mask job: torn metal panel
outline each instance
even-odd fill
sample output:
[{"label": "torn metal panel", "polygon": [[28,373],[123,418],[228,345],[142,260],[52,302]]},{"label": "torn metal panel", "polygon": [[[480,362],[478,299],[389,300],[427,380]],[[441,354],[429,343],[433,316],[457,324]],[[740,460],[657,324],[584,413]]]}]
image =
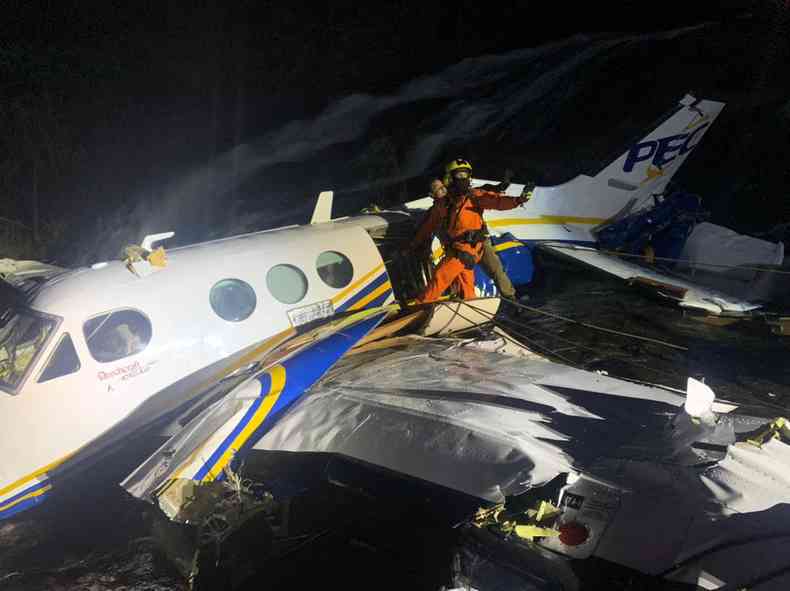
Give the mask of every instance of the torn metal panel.
[{"label": "torn metal panel", "polygon": [[206,483],[223,479],[226,469],[236,464],[245,451],[268,429],[344,354],[378,325],[386,314],[386,310],[364,310],[316,329],[311,333],[295,339],[299,344],[274,353],[267,358],[261,369],[190,421],[154,454],[123,481],[122,486],[133,495],[149,501],[153,495],[162,497],[160,505],[173,520],[179,518],[193,482]]},{"label": "torn metal panel", "polygon": [[726,457],[711,466],[695,468],[647,461],[605,460],[592,467],[593,472],[605,474],[616,481],[619,488],[629,492],[620,495],[618,510],[609,517],[609,524],[594,555],[655,575],[673,573],[671,578],[694,584],[706,573],[734,586],[745,585],[762,573],[768,573],[779,564],[790,567],[790,555],[785,551],[790,538],[790,446],[778,440],[772,440],[761,449],[749,444],[739,443],[727,447]]},{"label": "torn metal panel", "polygon": [[648,425],[663,428],[682,405],[684,397],[658,388],[650,388],[544,361],[479,350],[460,341],[419,339],[396,349],[367,351],[344,359],[254,447],[260,450],[335,452],[492,501],[516,494],[602,454],[610,453],[634,437]]},{"label": "torn metal panel", "polygon": [[[788,557],[779,544],[766,545],[764,541],[790,535],[790,446],[774,437],[786,437],[784,420],[771,422],[735,413],[717,414],[712,390],[690,379],[688,395],[632,383],[538,359],[501,352],[503,334],[496,335],[490,348],[484,338],[467,339],[390,337],[391,348],[368,348],[344,357],[296,403],[286,408],[251,447],[249,454],[277,451],[334,453],[488,501],[507,502],[546,491],[552,481],[568,477],[557,496],[545,499],[560,509],[553,524],[540,525],[558,529],[558,536],[535,530],[538,546],[575,558],[595,556],[653,575],[671,574],[683,581],[753,582],[753,574],[787,567]],[[225,433],[240,405],[259,396],[245,384],[189,425],[123,485],[143,499],[155,491],[161,506],[178,519],[189,502],[195,478],[172,473],[180,465],[195,461],[195,450]],[[732,546],[742,545],[756,567],[733,572]],[[734,442],[751,438],[756,444]]]}]

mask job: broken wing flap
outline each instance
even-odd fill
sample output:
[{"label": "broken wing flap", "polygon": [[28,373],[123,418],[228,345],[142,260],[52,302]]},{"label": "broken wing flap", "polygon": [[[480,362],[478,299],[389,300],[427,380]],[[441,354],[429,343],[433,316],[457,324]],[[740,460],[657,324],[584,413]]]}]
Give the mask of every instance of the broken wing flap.
[{"label": "broken wing flap", "polygon": [[755,303],[731,296],[688,280],[637,264],[631,261],[598,250],[592,247],[551,242],[538,244],[540,251],[568,261],[575,262],[619,278],[625,281],[677,302],[683,308],[697,310],[716,315],[738,317],[746,317],[760,313],[761,306]]},{"label": "broken wing flap", "polygon": [[678,302],[682,302],[688,292],[686,288],[669,284],[647,277],[636,276],[628,280],[628,284],[650,291],[654,292],[658,295],[664,298],[674,300]]},{"label": "broken wing flap", "polygon": [[236,464],[246,451],[317,381],[352,347],[378,325],[387,313],[381,310],[365,310],[331,323],[331,332],[325,325],[316,329],[323,337],[318,340],[307,340],[302,347],[275,361],[268,359],[265,368],[240,384],[225,396],[194,418],[120,484],[131,494],[143,500],[155,500],[171,520],[182,521],[184,509],[194,497],[195,488],[202,484],[224,479],[232,464]]}]

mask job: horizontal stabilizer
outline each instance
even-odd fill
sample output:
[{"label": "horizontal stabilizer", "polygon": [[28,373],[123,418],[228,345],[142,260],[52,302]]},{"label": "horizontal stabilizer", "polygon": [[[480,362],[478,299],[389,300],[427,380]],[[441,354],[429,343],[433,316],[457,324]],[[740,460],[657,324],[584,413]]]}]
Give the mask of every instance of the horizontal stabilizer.
[{"label": "horizontal stabilizer", "polygon": [[658,269],[645,266],[599,251],[595,248],[554,242],[546,242],[539,245],[539,250],[592,267],[625,280],[629,283],[649,289],[662,296],[677,301],[681,307],[695,309],[716,315],[733,316],[745,316],[752,312],[761,308],[760,304],[736,297],[681,277],[665,273]]}]

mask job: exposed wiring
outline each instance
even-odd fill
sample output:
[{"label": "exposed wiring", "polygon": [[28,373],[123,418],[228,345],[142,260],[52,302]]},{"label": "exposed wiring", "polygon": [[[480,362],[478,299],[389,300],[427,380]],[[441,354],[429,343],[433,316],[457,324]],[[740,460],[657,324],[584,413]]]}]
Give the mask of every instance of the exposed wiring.
[{"label": "exposed wiring", "polygon": [[[588,350],[595,353],[600,353],[596,349],[575,342],[555,334],[522,324],[510,319],[495,319],[495,316],[464,301],[467,306],[482,314],[489,314],[491,319],[494,324],[511,332],[533,344],[522,334],[510,327],[504,327],[501,323],[505,323],[540,332],[550,337],[556,338],[580,349]],[[642,370],[647,370],[659,375],[673,378],[677,377],[665,371],[659,370],[618,356],[616,360]],[[586,364],[573,362],[553,351],[546,349],[549,353],[562,359],[574,367],[586,369]],[[639,381],[626,378],[619,378],[631,381]],[[662,385],[661,387],[667,387]]]},{"label": "exposed wiring", "polygon": [[[551,350],[536,343],[527,337],[511,329],[512,333],[523,339],[531,346],[547,354],[561,359],[573,367],[580,367],[575,362]],[[470,305],[467,301],[462,300],[458,300],[458,303],[462,303],[481,314],[488,316],[495,326],[500,326],[492,313],[482,310]],[[519,346],[523,344],[508,335],[502,335],[506,340]],[[477,324],[474,320],[470,319],[459,312],[456,312],[459,317],[473,325]]]},{"label": "exposed wiring", "polygon": [[[463,301],[467,306],[481,314],[487,315],[495,325],[511,332],[524,339],[532,346],[535,346],[533,342],[511,328],[502,326],[503,320],[529,330],[540,330],[511,320],[496,319],[494,314],[472,305],[467,301]],[[755,395],[748,392],[743,391],[741,395],[751,399],[750,403],[759,407],[770,408],[784,412],[788,411],[785,407],[764,400]],[[618,361],[640,369],[647,370],[659,375],[668,377],[672,379],[677,379],[677,375],[626,359],[617,356]],[[655,384],[631,378],[610,374],[618,379],[655,387],[659,387],[680,393],[677,389],[661,384]],[[549,349],[544,347],[543,350],[549,354],[554,355],[567,362],[574,367],[582,369],[587,369],[585,365],[570,361]],[[566,340],[569,344],[598,353],[595,349],[574,342],[545,331],[540,331],[549,336]]]},{"label": "exposed wiring", "polygon": [[500,298],[504,301],[506,301],[513,305],[537,314],[553,318],[586,327],[591,329],[627,337],[683,351],[688,351],[688,348],[661,340],[607,328],[548,312],[526,305],[514,300],[506,298]]}]

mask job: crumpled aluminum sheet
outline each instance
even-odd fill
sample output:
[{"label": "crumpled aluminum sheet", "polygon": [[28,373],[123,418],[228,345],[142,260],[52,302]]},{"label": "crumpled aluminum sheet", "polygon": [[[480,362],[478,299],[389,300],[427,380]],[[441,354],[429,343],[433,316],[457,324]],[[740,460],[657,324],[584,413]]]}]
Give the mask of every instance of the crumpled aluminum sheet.
[{"label": "crumpled aluminum sheet", "polygon": [[[790,588],[790,481],[790,445],[778,440],[770,440],[760,448],[745,443],[731,446],[725,459],[708,469],[699,478],[709,498],[706,508],[696,514],[685,545],[678,558],[690,563],[686,570],[701,573],[710,573],[734,587],[767,590],[771,589],[784,590]],[[755,586],[754,581],[765,579],[759,586]]]},{"label": "crumpled aluminum sheet", "polygon": [[168,440],[166,444],[128,475],[121,484],[131,495],[151,502],[151,494],[164,483],[175,467],[184,464],[197,449],[229,420],[245,407],[245,403],[254,398],[260,393],[260,386],[254,381],[245,380],[230,393],[205,409]]},{"label": "crumpled aluminum sheet", "polygon": [[726,457],[711,466],[693,467],[625,460],[605,460],[592,468],[595,472],[617,480],[618,484],[628,491],[596,552],[598,556],[650,574],[670,574],[672,579],[713,588],[726,584],[728,588],[752,587],[754,581],[768,577],[758,589],[787,589],[790,564],[790,469],[790,444],[771,439],[761,449],[743,442],[728,446]]},{"label": "crumpled aluminum sheet", "polygon": [[[549,362],[485,351],[451,339],[421,339],[402,347],[365,352],[346,357],[256,444],[254,449],[302,452],[334,452],[485,499],[498,502],[573,468],[580,469],[602,456],[616,455],[624,445],[664,430],[685,401],[683,396],[663,389],[644,386]],[[641,457],[662,457],[653,444],[637,449]],[[635,453],[632,444],[627,453]]]},{"label": "crumpled aluminum sheet", "polygon": [[[684,395],[528,357],[500,352],[501,345],[481,337],[473,340],[398,338],[396,346],[347,355],[255,445],[253,451],[333,452],[494,502],[548,481],[561,472],[576,470],[609,483],[618,490],[618,507],[607,519],[594,555],[652,574],[663,574],[688,582],[753,582],[765,574],[788,567],[784,543],[790,539],[790,445],[771,440],[762,449],[734,443],[735,437],[763,425],[766,420],[742,415],[718,415],[716,422],[692,421],[682,410]],[[166,445],[169,452],[144,464],[124,484],[129,491],[145,499],[161,480],[177,457],[181,459],[215,431],[245,396],[242,384],[195,419]]]}]

